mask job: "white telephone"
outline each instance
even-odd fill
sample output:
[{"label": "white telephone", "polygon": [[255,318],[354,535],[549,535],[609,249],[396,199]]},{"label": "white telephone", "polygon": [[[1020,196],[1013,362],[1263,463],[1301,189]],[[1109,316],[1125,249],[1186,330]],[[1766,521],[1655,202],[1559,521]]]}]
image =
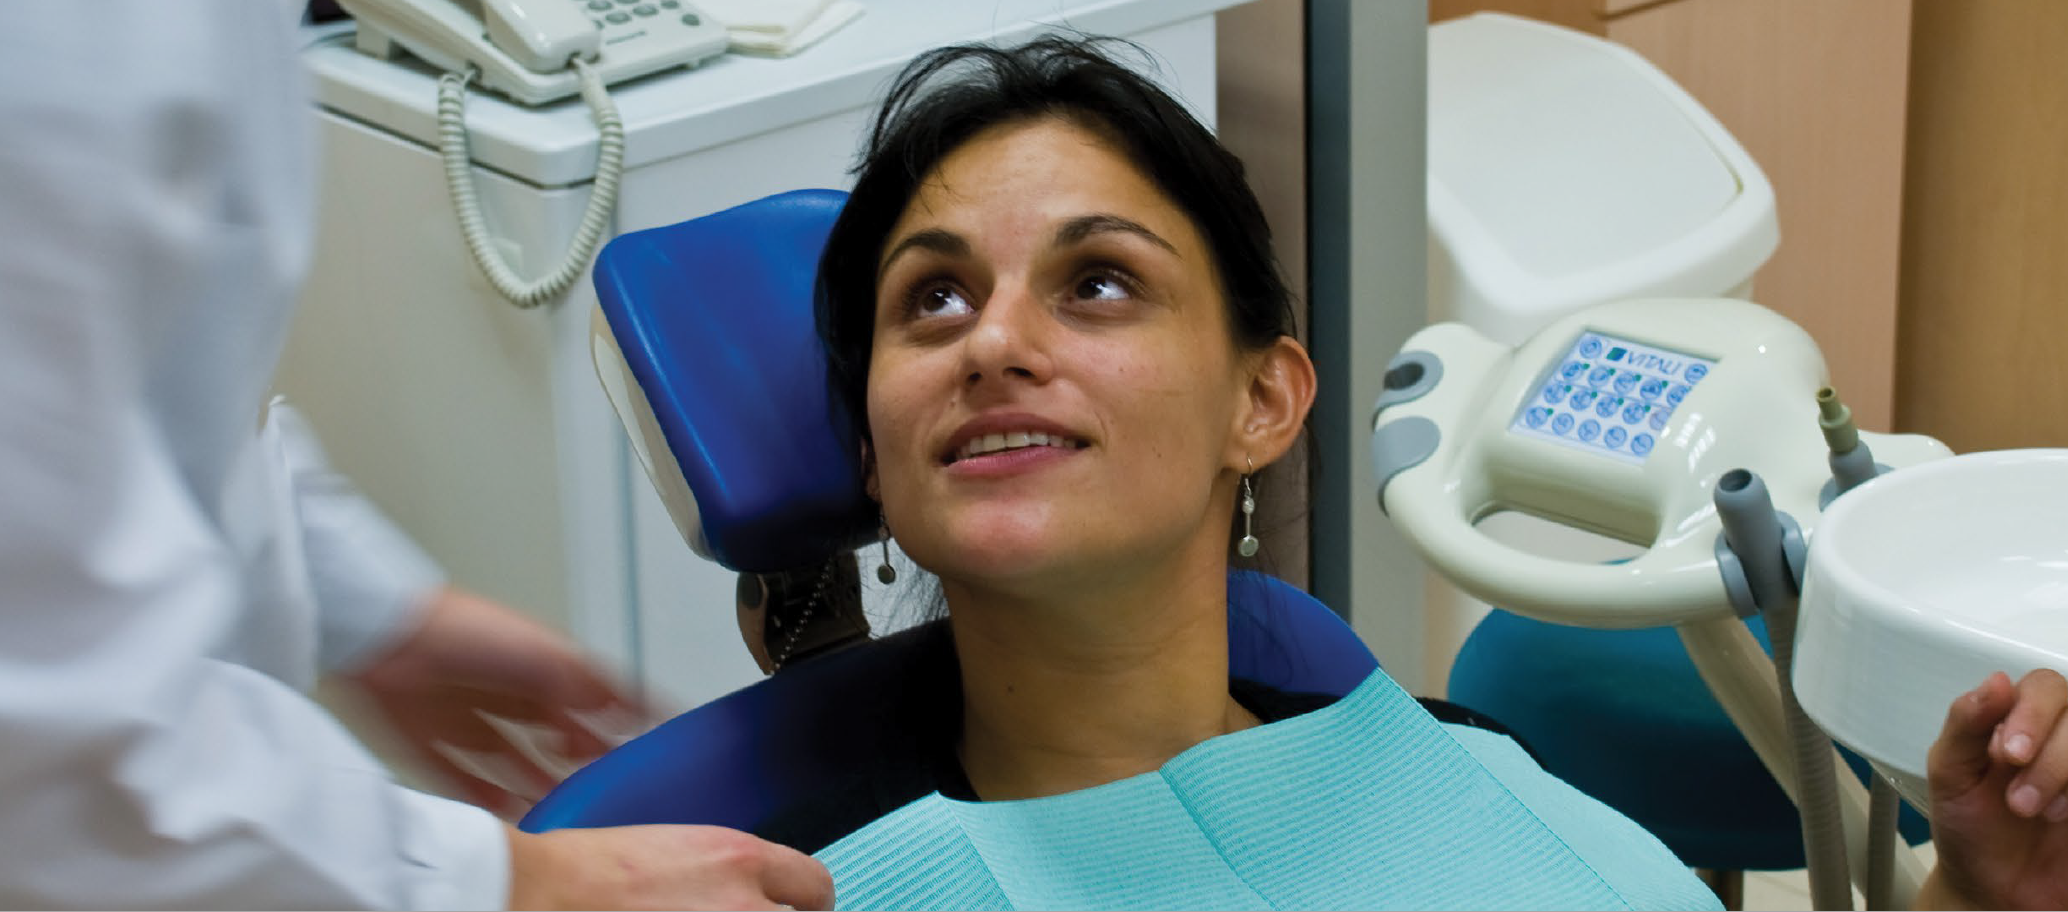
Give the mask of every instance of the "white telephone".
[{"label": "white telephone", "polygon": [[[490,284],[510,302],[527,309],[553,300],[584,275],[615,208],[624,142],[623,128],[605,85],[681,66],[693,66],[724,52],[730,43],[728,29],[679,0],[337,0],[358,21],[357,47],[364,53],[387,60],[400,48],[447,73],[438,80],[439,147],[456,213],[466,244]],[[478,78],[487,87],[523,104],[542,104],[579,93],[590,108],[599,132],[597,168],[588,205],[567,251],[555,266],[532,280],[521,278],[505,261],[484,219],[473,184],[464,117],[466,85]]]},{"label": "white telephone", "polygon": [[338,0],[357,21],[359,50],[386,59],[399,48],[441,69],[455,73],[474,66],[484,86],[530,106],[574,96],[580,89],[572,60],[588,62],[607,85],[679,66],[694,66],[725,51],[730,41],[725,27],[681,0]]}]

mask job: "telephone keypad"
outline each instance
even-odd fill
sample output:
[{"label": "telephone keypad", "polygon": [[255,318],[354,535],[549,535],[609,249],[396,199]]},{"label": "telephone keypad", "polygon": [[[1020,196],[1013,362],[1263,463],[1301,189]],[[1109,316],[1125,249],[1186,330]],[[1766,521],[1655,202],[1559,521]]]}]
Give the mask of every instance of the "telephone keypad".
[{"label": "telephone keypad", "polygon": [[[693,30],[706,26],[700,15],[685,8],[681,0],[571,0],[593,16],[591,21],[599,30],[606,31],[605,42],[608,46],[613,39],[626,40],[641,34],[638,30],[646,28],[647,24],[636,20],[656,17],[664,11],[671,13],[680,12],[679,25]],[[660,26],[667,30],[673,26]]]}]

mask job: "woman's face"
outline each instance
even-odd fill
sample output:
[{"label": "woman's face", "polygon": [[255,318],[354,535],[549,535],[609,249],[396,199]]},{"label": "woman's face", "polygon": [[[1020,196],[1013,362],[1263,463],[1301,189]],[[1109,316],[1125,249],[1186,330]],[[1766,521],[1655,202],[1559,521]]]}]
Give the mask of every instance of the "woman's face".
[{"label": "woman's face", "polygon": [[1245,464],[1236,429],[1243,420],[1248,373],[1232,342],[1217,275],[1206,244],[1187,216],[1098,135],[1060,119],[1045,118],[983,131],[951,154],[928,176],[889,234],[880,262],[867,407],[874,448],[873,478],[888,524],[907,554],[951,583],[976,583],[1032,593],[1225,551],[1234,476]]}]

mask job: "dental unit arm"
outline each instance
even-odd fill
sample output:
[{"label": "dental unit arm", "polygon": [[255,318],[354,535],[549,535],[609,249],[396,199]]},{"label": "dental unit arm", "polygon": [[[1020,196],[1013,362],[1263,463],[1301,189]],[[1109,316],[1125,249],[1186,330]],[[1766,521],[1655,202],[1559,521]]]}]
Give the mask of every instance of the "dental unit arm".
[{"label": "dental unit arm", "polygon": [[[1499,344],[1458,323],[1433,325],[1412,336],[1390,365],[1375,411],[1371,442],[1381,507],[1433,567],[1471,595],[1536,620],[1597,628],[1676,627],[1702,677],[1784,790],[1800,806],[1818,799],[1796,774],[1796,750],[1773,665],[1736,616],[1758,610],[1743,564],[1724,537],[1715,497],[1726,472],[1749,469],[1771,500],[1790,598],[1800,585],[1806,545],[1824,503],[1877,469],[1910,465],[1951,455],[1944,445],[1927,437],[1856,432],[1833,399],[1819,409],[1829,378],[1816,344],[1795,324],[1758,305],[1730,299],[1652,299],[1599,304],[1549,326],[1518,348]],[[1641,555],[1621,564],[1576,564],[1524,552],[1485,535],[1475,523],[1509,509],[1646,547]],[[1866,792],[1848,778],[1838,788],[1851,873],[1867,877]],[[1920,865],[1906,852],[1896,863],[1893,891],[1907,899],[1923,876]]]}]

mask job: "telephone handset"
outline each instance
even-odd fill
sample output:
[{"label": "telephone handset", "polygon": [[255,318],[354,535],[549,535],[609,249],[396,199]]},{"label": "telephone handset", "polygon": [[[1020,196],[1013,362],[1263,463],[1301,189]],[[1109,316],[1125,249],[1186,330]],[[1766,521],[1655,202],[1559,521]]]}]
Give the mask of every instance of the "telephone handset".
[{"label": "telephone handset", "polygon": [[358,21],[358,49],[386,59],[398,48],[451,73],[475,67],[484,86],[524,104],[537,105],[569,97],[579,92],[578,74],[569,64],[576,59],[588,62],[608,85],[678,66],[693,66],[724,52],[730,39],[724,26],[680,0],[339,0],[340,5]]},{"label": "telephone handset", "polygon": [[[448,185],[466,245],[491,285],[512,303],[528,309],[555,299],[584,274],[615,208],[624,142],[623,128],[605,85],[681,66],[696,65],[725,51],[730,41],[727,29],[679,0],[337,0],[358,23],[357,48],[386,60],[399,48],[447,72],[438,82],[438,141]],[[589,202],[567,251],[557,264],[535,279],[520,278],[505,261],[488,229],[473,186],[464,118],[466,86],[473,80],[524,104],[541,104],[579,93],[590,108],[599,132],[597,167]]]}]

